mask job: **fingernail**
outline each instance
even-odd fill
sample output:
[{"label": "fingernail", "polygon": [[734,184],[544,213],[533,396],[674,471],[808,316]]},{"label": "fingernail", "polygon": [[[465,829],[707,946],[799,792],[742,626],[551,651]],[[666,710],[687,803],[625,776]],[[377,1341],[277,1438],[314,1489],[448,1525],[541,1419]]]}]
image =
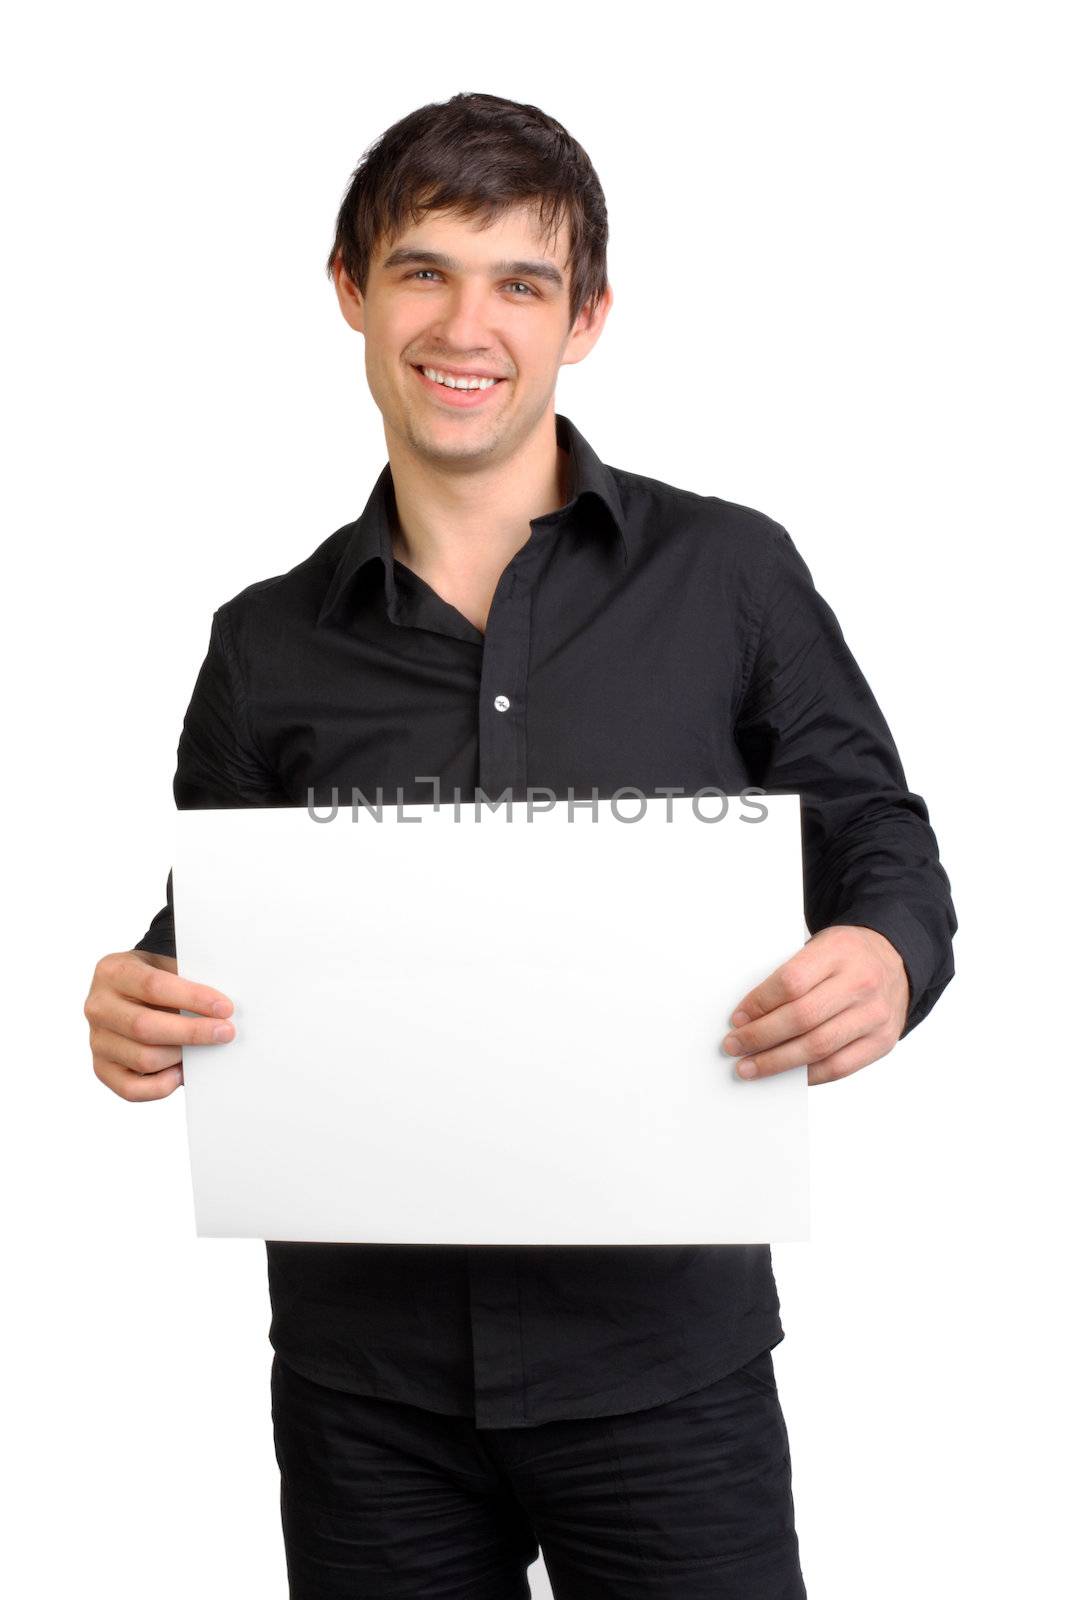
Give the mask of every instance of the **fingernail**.
[{"label": "fingernail", "polygon": [[758,1069],[755,1063],[749,1059],[738,1063],[737,1072],[740,1077],[747,1079],[751,1079],[757,1076]]},{"label": "fingernail", "polygon": [[741,1053],[741,1045],[739,1039],[736,1034],[730,1033],[723,1038],[722,1047],[727,1053],[735,1055]]},{"label": "fingernail", "polygon": [[215,1042],[223,1042],[229,1040],[233,1035],[233,1028],[231,1024],[217,1024],[212,1031],[212,1037]]},{"label": "fingernail", "polygon": [[231,1009],[231,1003],[224,1000],[218,1000],[212,1004],[212,1014],[216,1017],[224,1017],[228,1016]]},{"label": "fingernail", "polygon": [[751,1019],[748,1014],[741,1010],[737,1010],[731,1017],[730,1020],[732,1027],[740,1027],[746,1025]]}]

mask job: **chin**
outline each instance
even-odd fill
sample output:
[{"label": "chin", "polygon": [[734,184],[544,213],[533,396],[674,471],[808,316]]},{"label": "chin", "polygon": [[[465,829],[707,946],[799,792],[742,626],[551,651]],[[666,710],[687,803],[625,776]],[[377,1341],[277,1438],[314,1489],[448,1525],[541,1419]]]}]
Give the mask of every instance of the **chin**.
[{"label": "chin", "polygon": [[441,461],[453,461],[472,460],[483,457],[491,452],[499,437],[497,433],[487,433],[484,429],[470,430],[465,438],[460,431],[443,438],[434,430],[417,429],[411,437],[412,446],[428,457],[433,457]]}]

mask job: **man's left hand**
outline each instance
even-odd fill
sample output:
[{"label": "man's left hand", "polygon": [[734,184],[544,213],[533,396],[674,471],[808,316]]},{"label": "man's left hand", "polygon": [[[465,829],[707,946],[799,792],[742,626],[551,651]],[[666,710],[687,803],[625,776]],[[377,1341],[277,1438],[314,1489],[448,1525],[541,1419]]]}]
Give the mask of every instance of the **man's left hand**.
[{"label": "man's left hand", "polygon": [[842,1078],[887,1054],[901,1036],[910,1002],[909,984],[903,962],[894,945],[883,935],[867,927],[837,925],[818,931],[799,951],[741,999],[731,1018],[732,1031],[722,1040],[725,1052],[747,1058],[737,1065],[740,1077],[761,1077],[807,1063],[809,1086]]}]

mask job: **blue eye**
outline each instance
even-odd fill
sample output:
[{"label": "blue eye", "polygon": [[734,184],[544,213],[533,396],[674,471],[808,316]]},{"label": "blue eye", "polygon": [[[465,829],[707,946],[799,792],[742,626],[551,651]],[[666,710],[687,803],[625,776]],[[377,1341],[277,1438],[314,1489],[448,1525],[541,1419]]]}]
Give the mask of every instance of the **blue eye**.
[{"label": "blue eye", "polygon": [[[519,280],[514,280],[506,287],[520,287],[527,292],[520,297],[538,297],[537,292],[529,285]],[[407,276],[417,279],[425,273],[433,277],[439,276],[435,269],[422,269],[416,269]]]}]

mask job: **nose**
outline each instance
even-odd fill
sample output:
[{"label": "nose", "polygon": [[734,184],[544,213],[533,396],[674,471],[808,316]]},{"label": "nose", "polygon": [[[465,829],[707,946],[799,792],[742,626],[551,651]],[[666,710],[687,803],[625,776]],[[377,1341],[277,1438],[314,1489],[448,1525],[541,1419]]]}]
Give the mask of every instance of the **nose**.
[{"label": "nose", "polygon": [[448,290],[433,326],[442,350],[463,352],[463,358],[473,361],[486,359],[496,343],[490,332],[490,316],[491,302],[484,287],[473,281],[465,284],[453,284]]}]

